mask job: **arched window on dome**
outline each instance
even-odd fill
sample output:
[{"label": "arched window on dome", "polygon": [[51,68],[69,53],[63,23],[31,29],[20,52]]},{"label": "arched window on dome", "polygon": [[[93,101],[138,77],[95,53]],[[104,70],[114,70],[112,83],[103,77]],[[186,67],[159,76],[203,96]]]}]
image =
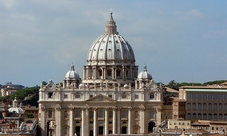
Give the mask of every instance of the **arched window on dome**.
[{"label": "arched window on dome", "polygon": [[121,76],[121,71],[122,70],[118,69],[116,71],[116,76],[119,77]]},{"label": "arched window on dome", "polygon": [[127,68],[126,73],[126,77],[130,76],[129,75],[128,72],[129,74],[129,70]]},{"label": "arched window on dome", "polygon": [[100,79],[102,75],[102,70],[100,69],[98,69],[98,78]]},{"label": "arched window on dome", "polygon": [[107,70],[107,76],[110,77],[112,76],[112,71],[109,67]]}]

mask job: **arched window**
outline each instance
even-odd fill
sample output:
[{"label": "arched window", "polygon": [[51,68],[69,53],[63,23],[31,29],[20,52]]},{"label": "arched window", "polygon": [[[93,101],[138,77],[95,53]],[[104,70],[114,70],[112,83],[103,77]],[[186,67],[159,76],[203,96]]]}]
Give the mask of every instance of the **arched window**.
[{"label": "arched window", "polygon": [[198,109],[201,110],[202,108],[202,104],[200,103],[198,103]]},{"label": "arched window", "polygon": [[196,103],[193,103],[192,108],[192,109],[196,109]]},{"label": "arched window", "polygon": [[208,105],[208,109],[211,110],[212,108],[212,104],[210,102]]},{"label": "arched window", "polygon": [[212,120],[212,114],[210,112],[208,115],[208,120]]},{"label": "arched window", "polygon": [[190,120],[191,120],[191,113],[188,113],[187,115],[187,119]]},{"label": "arched window", "polygon": [[227,103],[225,103],[224,106],[224,110],[227,110]]},{"label": "arched window", "polygon": [[219,120],[223,120],[223,114],[220,113],[219,116]]},{"label": "arched window", "polygon": [[214,116],[214,120],[217,120],[217,114],[215,112]]},{"label": "arched window", "polygon": [[221,103],[219,103],[219,110],[223,110],[223,104]]},{"label": "arched window", "polygon": [[207,120],[207,114],[205,112],[203,115],[203,120]]},{"label": "arched window", "polygon": [[192,119],[196,119],[196,113],[193,113],[192,118]]},{"label": "arched window", "polygon": [[203,103],[203,109],[206,110],[207,110],[207,104],[205,103]]},{"label": "arched window", "polygon": [[191,103],[187,103],[187,109],[191,109]]},{"label": "arched window", "polygon": [[198,119],[202,119],[202,114],[200,112],[198,115]]},{"label": "arched window", "polygon": [[224,120],[227,120],[227,113],[225,113],[224,116]]},{"label": "arched window", "polygon": [[52,118],[53,116],[52,110],[49,110],[48,115],[49,118]]},{"label": "arched window", "polygon": [[217,110],[217,103],[214,103],[214,107],[213,105],[214,110]]}]

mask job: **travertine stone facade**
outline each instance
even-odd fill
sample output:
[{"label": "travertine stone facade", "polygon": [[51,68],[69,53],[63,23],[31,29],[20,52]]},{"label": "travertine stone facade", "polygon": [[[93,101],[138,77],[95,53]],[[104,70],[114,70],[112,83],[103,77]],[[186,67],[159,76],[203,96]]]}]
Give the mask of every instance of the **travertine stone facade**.
[{"label": "travertine stone facade", "polygon": [[74,70],[74,66],[72,65],[69,72],[67,72],[63,82],[63,86],[54,84],[51,80],[46,86],[42,84],[39,93],[39,121],[42,132],[42,136],[48,136],[52,135],[57,136],[74,136],[75,132],[79,136],[94,136],[112,134],[142,134],[152,132],[154,127],[161,123],[161,113],[163,105],[163,98],[162,89],[154,83],[151,75],[147,71],[146,65],[138,75],[138,66],[135,65],[135,57],[131,46],[117,31],[117,27],[111,12],[110,19],[107,23],[105,33],[95,40],[88,52],[87,63],[83,71],[83,81],[81,81],[78,73]]}]

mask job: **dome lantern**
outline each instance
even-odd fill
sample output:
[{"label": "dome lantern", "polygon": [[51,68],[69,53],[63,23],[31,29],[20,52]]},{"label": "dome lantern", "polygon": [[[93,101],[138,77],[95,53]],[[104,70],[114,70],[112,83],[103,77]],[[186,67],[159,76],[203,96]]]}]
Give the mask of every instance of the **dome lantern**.
[{"label": "dome lantern", "polygon": [[110,12],[110,20],[108,21],[107,22],[105,30],[105,33],[110,34],[117,34],[117,28],[116,23],[113,19],[112,14],[114,13]]}]

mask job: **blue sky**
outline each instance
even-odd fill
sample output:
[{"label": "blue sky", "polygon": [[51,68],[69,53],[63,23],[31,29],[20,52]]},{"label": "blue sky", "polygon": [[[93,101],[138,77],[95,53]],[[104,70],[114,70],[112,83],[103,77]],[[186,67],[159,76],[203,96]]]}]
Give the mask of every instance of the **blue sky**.
[{"label": "blue sky", "polygon": [[11,81],[15,84],[21,84],[25,86],[33,86],[38,85],[43,81],[47,81],[51,79],[56,83],[60,82],[63,80],[66,73],[70,68],[71,63],[73,63],[77,72],[82,76],[83,65],[86,65],[86,59],[87,53],[93,41],[101,35],[104,31],[106,23],[109,19],[109,12],[112,11],[115,22],[116,21],[119,34],[123,36],[131,45],[135,53],[136,61],[140,71],[145,63],[156,82],[160,82],[167,83],[172,80],[179,82],[198,82],[202,83],[207,81],[227,79],[227,8],[227,1],[223,0],[216,1],[202,0],[198,1],[194,0],[187,1],[183,0],[153,0],[137,1],[127,0],[123,1],[119,0],[111,1],[98,0],[82,1],[67,0],[63,1],[57,0],[26,0],[22,1],[14,0],[0,0],[0,61],[1,65],[0,74],[0,84],[4,84]]}]

